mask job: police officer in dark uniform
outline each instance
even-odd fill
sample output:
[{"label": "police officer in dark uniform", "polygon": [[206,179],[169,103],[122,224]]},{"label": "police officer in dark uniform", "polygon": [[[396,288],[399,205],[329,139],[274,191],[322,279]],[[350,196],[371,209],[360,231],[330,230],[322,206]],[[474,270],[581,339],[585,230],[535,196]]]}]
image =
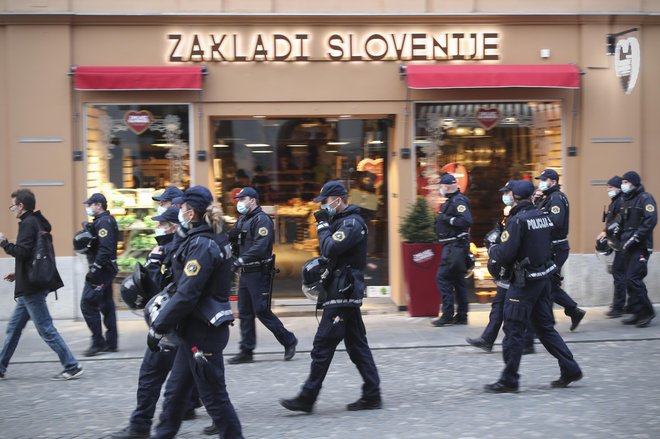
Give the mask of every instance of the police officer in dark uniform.
[{"label": "police officer in dark uniform", "polygon": [[238,200],[237,209],[241,216],[229,234],[236,256],[235,269],[240,271],[240,280],[238,292],[238,306],[241,336],[239,353],[229,360],[230,364],[248,363],[253,361],[253,352],[256,346],[256,335],[255,318],[259,319],[274,335],[278,341],[285,348],[284,359],[291,360],[295,354],[298,339],[288,330],[270,309],[270,298],[274,273],[274,258],[273,254],[274,228],[272,219],[258,206],[259,196],[256,190],[250,187],[245,187],[233,197]]},{"label": "police officer in dark uniform", "polygon": [[521,180],[507,182],[505,195],[514,197],[514,205],[499,244],[492,245],[488,250],[489,256],[509,268],[512,274],[510,286],[505,295],[503,328],[505,333],[503,344],[503,356],[505,367],[498,382],[484,386],[486,391],[495,393],[518,392],[519,376],[518,372],[523,348],[523,337],[530,321],[539,339],[548,352],[558,360],[561,373],[559,379],[552,382],[551,387],[564,387],[582,378],[582,372],[565,343],[554,327],[554,320],[552,306],[550,278],[559,266],[553,261],[551,251],[552,232],[554,228],[552,220],[548,215],[535,208],[531,201],[534,190],[532,182]]},{"label": "police officer in dark uniform", "polygon": [[[621,188],[622,177],[614,176],[607,181],[606,187],[608,196],[611,200],[606,211],[603,216],[604,228],[596,237],[597,242],[603,242],[607,245],[608,234],[610,235],[614,232],[618,233],[620,229],[620,218],[619,214],[623,203]],[[626,288],[625,279],[624,260],[622,252],[617,249],[612,249],[607,246],[609,252],[613,252],[614,256],[611,268],[611,273],[613,277],[614,287],[613,301],[606,315],[608,318],[617,318],[623,315],[626,303]]]},{"label": "police officer in dark uniform", "polygon": [[380,382],[377,370],[367,341],[365,328],[360,309],[364,295],[365,285],[363,273],[367,262],[367,227],[356,206],[347,204],[347,190],[340,181],[330,181],[323,185],[320,195],[314,201],[322,203],[321,210],[315,213],[321,255],[330,261],[330,273],[324,282],[325,295],[319,295],[317,306],[323,308],[323,314],[313,342],[312,361],[310,373],[298,396],[294,398],[280,400],[280,404],[287,409],[293,411],[311,412],[320,391],[337,346],[343,339],[350,359],[357,367],[364,382],[362,389],[362,396],[355,402],[347,405],[347,410],[352,411],[381,408]]},{"label": "police officer in dark uniform", "polygon": [[[92,333],[92,345],[84,352],[84,356],[93,356],[105,352],[116,352],[118,344],[117,324],[112,289],[112,283],[118,271],[116,262],[117,256],[118,227],[114,218],[107,210],[107,201],[104,195],[95,192],[89,199],[85,201],[87,215],[94,218],[92,223],[88,223],[86,227],[96,242],[87,254],[89,270],[85,277],[85,282],[80,305],[83,317]],[[103,337],[101,315],[106,329],[105,338]]]},{"label": "police officer in dark uniform", "polygon": [[[443,245],[441,260],[436,277],[437,286],[442,298],[442,315],[438,319],[431,321],[432,325],[438,327],[454,324],[467,325],[468,303],[465,275],[467,271],[466,262],[469,250],[469,229],[473,222],[471,212],[469,199],[459,191],[455,177],[448,173],[442,176],[440,182],[440,193],[447,198],[441,207],[435,222],[435,227],[439,242]],[[454,314],[454,297],[457,304],[456,314]]]},{"label": "police officer in dark uniform", "polygon": [[559,176],[554,169],[545,169],[536,179],[540,180],[539,187],[543,194],[536,202],[536,207],[543,212],[550,216],[554,224],[552,235],[552,248],[555,261],[559,269],[552,279],[552,300],[564,308],[564,313],[571,318],[570,330],[574,332],[587,312],[577,307],[577,303],[561,288],[561,270],[569,255],[569,244],[567,236],[569,229],[569,204],[566,195],[560,191]]},{"label": "police officer in dark uniform", "polygon": [[648,294],[644,279],[648,272],[647,264],[653,248],[653,231],[657,223],[657,208],[656,203],[652,195],[645,191],[638,173],[634,171],[628,171],[622,177],[621,189],[624,194],[623,208],[623,220],[621,240],[627,291],[630,296],[630,304],[632,315],[621,322],[626,325],[635,325],[640,328],[647,327],[656,315]]},{"label": "police officer in dark uniform", "polygon": [[165,398],[159,424],[150,438],[154,439],[174,438],[179,429],[191,386],[196,386],[206,409],[216,425],[223,439],[242,438],[241,424],[227,393],[225,381],[223,355],[229,336],[229,324],[234,320],[229,298],[232,277],[231,266],[231,250],[226,233],[222,232],[222,212],[213,202],[213,198],[207,187],[195,186],[186,190],[183,197],[173,201],[181,206],[178,216],[180,225],[187,230],[187,236],[175,250],[172,260],[172,273],[176,291],[166,305],[160,311],[150,327],[147,343],[151,350],[160,352],[163,336],[175,329],[181,338],[165,393]]},{"label": "police officer in dark uniform", "polygon": [[172,201],[176,198],[183,196],[183,191],[175,186],[167,186],[160,195],[154,196],[152,198],[153,200],[158,202],[157,215],[162,215],[169,207],[173,206]]},{"label": "police officer in dark uniform", "polygon": [[[176,353],[176,349],[171,349],[155,352],[147,348],[140,368],[137,393],[137,405],[131,416],[129,424],[126,428],[111,435],[112,439],[145,439],[149,437],[153,417],[162,387],[172,367]],[[157,245],[148,256],[145,270],[148,274],[150,282],[143,282],[144,286],[153,286],[154,291],[150,291],[148,295],[151,296],[161,291],[172,281],[171,260],[176,248],[174,239],[179,229],[178,216],[179,208],[172,205],[162,213],[150,219],[159,223],[155,230]],[[197,405],[198,397],[197,391],[193,387],[188,406],[184,408],[184,420],[194,418],[194,410]]]}]

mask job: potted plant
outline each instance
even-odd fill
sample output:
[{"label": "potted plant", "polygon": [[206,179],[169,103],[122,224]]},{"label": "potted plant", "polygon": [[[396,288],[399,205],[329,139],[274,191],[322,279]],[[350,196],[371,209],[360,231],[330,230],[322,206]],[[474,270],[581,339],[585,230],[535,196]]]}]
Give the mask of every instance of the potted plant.
[{"label": "potted plant", "polygon": [[440,297],[436,284],[435,276],[440,262],[442,247],[437,241],[434,225],[434,215],[425,198],[419,196],[410,207],[399,228],[399,232],[403,240],[402,249],[404,272],[404,278],[406,286],[407,308],[410,315],[414,317],[423,316],[438,316]]}]

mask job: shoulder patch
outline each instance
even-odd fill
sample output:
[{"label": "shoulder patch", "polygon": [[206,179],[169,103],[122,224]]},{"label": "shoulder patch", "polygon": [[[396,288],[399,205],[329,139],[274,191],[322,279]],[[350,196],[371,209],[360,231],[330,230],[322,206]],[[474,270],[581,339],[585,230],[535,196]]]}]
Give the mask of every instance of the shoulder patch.
[{"label": "shoulder patch", "polygon": [[503,242],[506,242],[509,238],[509,232],[505,230],[502,234],[500,239],[502,243]]},{"label": "shoulder patch", "polygon": [[98,236],[102,238],[107,236],[108,232],[107,229],[103,228],[101,228],[98,232]]},{"label": "shoulder patch", "polygon": [[648,212],[654,212],[655,210],[655,206],[652,204],[648,204],[645,206],[645,210]]},{"label": "shoulder patch", "polygon": [[191,260],[187,262],[185,267],[184,272],[187,276],[194,276],[198,275],[201,267],[198,261],[196,260]]},{"label": "shoulder patch", "polygon": [[460,205],[457,207],[457,211],[460,213],[465,212],[466,210],[466,206],[464,205]]},{"label": "shoulder patch", "polygon": [[552,214],[559,214],[560,210],[561,210],[560,207],[555,205],[556,206],[552,206],[552,208],[550,210]]},{"label": "shoulder patch", "polygon": [[335,241],[341,242],[342,241],[345,239],[345,233],[342,231],[337,231],[332,235],[332,239]]},{"label": "shoulder patch", "polygon": [[267,228],[266,227],[262,227],[258,229],[258,234],[261,236],[267,236],[268,234],[269,233]]},{"label": "shoulder patch", "polygon": [[162,264],[160,268],[160,273],[164,275],[165,274],[167,269],[165,265],[166,264]]}]

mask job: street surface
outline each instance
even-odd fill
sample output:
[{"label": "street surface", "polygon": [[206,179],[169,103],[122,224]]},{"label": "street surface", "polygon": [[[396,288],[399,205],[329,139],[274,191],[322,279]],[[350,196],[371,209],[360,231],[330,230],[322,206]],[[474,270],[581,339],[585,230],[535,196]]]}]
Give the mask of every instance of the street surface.
[{"label": "street surface", "polygon": [[[359,398],[361,379],[341,344],[312,415],[289,413],[278,404],[278,399],[295,396],[308,373],[311,344],[317,322],[313,315],[284,316],[283,323],[300,339],[298,355],[290,362],[282,361],[283,352],[272,335],[261,324],[254,364],[226,366],[229,393],[241,420],[246,438],[637,438],[660,438],[660,321],[645,329],[623,326],[619,320],[604,319],[605,308],[589,308],[587,316],[575,333],[568,332],[569,319],[556,310],[557,326],[583,370],[585,378],[565,389],[551,389],[549,383],[560,375],[556,362],[537,341],[537,354],[522,357],[520,393],[499,395],[483,393],[483,385],[497,380],[502,364],[500,344],[491,355],[464,344],[465,336],[478,336],[488,317],[488,306],[474,305],[470,314],[470,326],[432,328],[428,318],[412,318],[398,311],[372,309],[365,317],[368,336],[381,377],[384,408],[376,411],[346,412],[345,405]],[[103,438],[125,426],[134,407],[138,370],[145,347],[146,324],[129,312],[120,312],[120,352],[86,359],[80,355],[90,340],[84,322],[56,321],[56,326],[86,369],[81,379],[58,383],[48,378],[61,370],[57,357],[41,340],[29,322],[4,380],[0,380],[0,435],[3,439],[70,438]],[[178,438],[198,438],[211,420],[201,408],[196,420],[185,422]],[[237,352],[238,327],[234,326],[226,357]],[[0,322],[3,339],[7,322]]]}]

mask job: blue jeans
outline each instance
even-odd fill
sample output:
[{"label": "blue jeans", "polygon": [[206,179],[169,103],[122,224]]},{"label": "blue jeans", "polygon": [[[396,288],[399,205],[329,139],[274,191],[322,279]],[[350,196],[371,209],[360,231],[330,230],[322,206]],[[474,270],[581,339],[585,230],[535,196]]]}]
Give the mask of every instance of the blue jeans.
[{"label": "blue jeans", "polygon": [[7,326],[6,335],[0,356],[0,372],[5,373],[10,360],[14,353],[19,341],[22,331],[31,318],[40,336],[46,343],[59,357],[61,363],[66,371],[78,367],[78,362],[54,326],[47,306],[46,299],[48,292],[44,292],[21,297],[16,300],[16,306]]}]

